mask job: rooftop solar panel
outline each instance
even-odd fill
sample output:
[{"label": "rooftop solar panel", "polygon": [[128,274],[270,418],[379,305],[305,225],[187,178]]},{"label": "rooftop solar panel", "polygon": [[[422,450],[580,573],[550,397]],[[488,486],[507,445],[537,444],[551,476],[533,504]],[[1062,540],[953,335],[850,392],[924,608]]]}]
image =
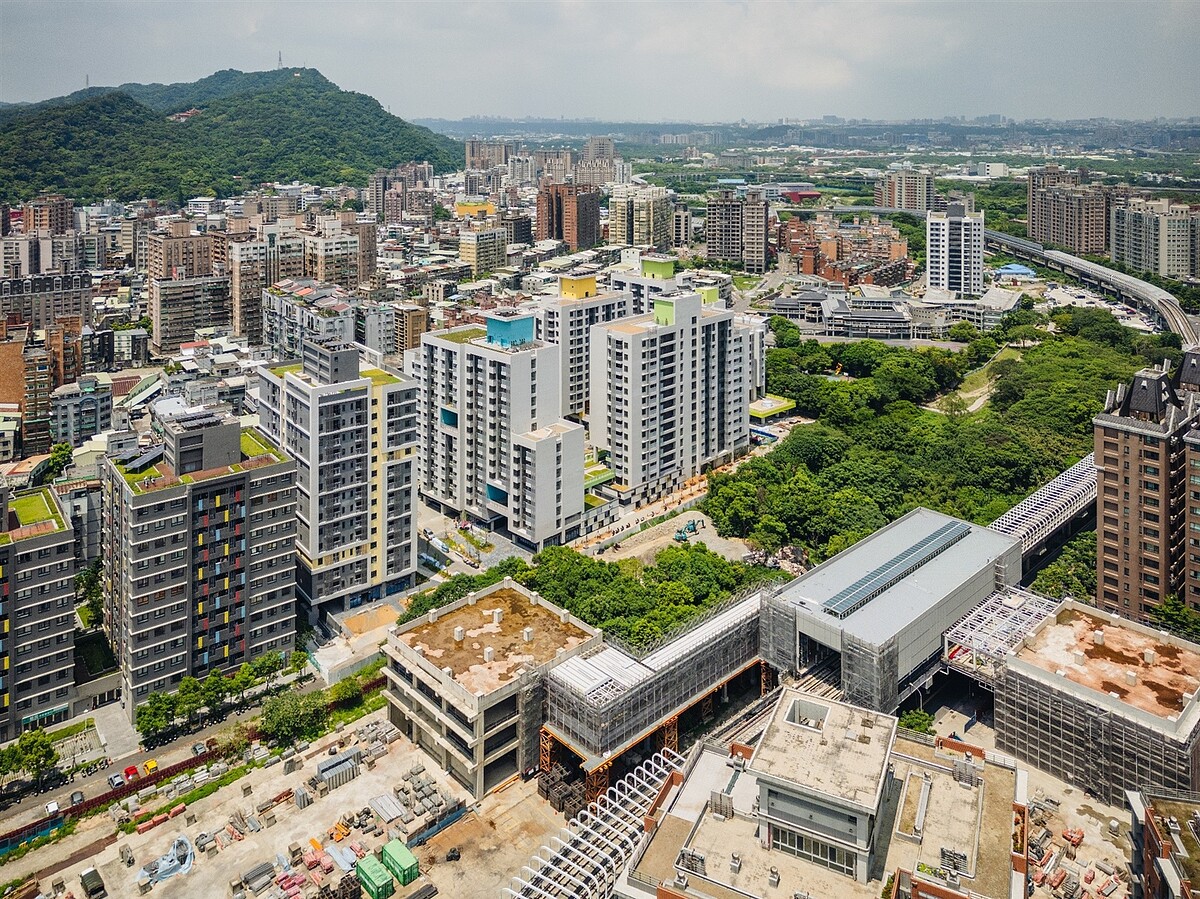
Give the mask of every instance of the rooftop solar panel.
[{"label": "rooftop solar panel", "polygon": [[840,619],[844,619],[894,585],[931,559],[970,533],[971,526],[963,522],[949,522],[830,597],[823,604],[823,610]]},{"label": "rooftop solar panel", "polygon": [[148,450],[125,467],[133,471],[138,471],[161,458],[163,454],[163,447],[159,445]]}]

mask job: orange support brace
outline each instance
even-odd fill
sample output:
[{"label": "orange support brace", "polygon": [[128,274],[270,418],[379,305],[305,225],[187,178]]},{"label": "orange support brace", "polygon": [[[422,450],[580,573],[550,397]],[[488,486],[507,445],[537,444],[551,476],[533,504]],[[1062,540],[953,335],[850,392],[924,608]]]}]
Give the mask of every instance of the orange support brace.
[{"label": "orange support brace", "polygon": [[553,761],[555,744],[555,738],[544,727],[540,729],[539,738],[539,770],[545,772],[550,770],[553,765]]},{"label": "orange support brace", "polygon": [[589,803],[593,802],[606,792],[609,787],[609,771],[613,762],[607,762],[587,773],[585,783],[585,801]]}]

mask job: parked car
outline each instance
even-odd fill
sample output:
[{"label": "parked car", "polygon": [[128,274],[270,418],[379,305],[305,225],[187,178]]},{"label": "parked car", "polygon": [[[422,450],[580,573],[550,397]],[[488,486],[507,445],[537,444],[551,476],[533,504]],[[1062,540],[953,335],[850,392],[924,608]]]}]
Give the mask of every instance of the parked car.
[{"label": "parked car", "polygon": [[107,782],[111,789],[119,789],[125,785],[125,781],[121,774],[112,774],[107,778]]},{"label": "parked car", "polygon": [[202,742],[198,742],[192,745],[191,750],[194,756],[200,756],[207,752],[207,746]]},{"label": "parked car", "polygon": [[72,807],[82,804],[85,800],[84,792],[77,790],[71,793],[70,802]]},{"label": "parked car", "polygon": [[46,804],[45,808],[47,816],[53,816],[58,814],[60,809],[58,801],[52,801]]}]

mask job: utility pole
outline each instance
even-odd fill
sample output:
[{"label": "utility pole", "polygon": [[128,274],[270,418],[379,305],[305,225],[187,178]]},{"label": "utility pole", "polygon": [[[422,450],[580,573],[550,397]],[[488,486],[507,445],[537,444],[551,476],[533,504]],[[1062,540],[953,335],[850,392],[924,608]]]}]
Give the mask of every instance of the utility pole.
[{"label": "utility pole", "polygon": [[278,53],[278,58],[277,69],[281,70],[283,66],[282,65],[282,54],[281,49]]}]

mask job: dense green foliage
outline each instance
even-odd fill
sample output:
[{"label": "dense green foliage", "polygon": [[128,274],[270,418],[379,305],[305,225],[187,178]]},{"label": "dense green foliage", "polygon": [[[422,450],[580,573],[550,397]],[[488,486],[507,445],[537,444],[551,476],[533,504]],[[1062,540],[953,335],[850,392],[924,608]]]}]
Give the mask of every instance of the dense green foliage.
[{"label": "dense green foliage", "polygon": [[41,729],[32,729],[23,732],[18,739],[0,750],[0,775],[24,771],[31,775],[38,781],[58,763],[59,755],[50,734]]},{"label": "dense green foliage", "polygon": [[99,624],[103,613],[103,599],[101,575],[101,560],[97,559],[91,565],[79,571],[74,578],[77,605],[82,605],[86,608],[90,622]]},{"label": "dense green foliage", "polygon": [[1096,594],[1097,577],[1096,566],[1096,532],[1090,531],[1078,535],[1065,545],[1057,558],[1039,571],[1032,585],[1035,591],[1057,598],[1069,596],[1078,601],[1091,602]]},{"label": "dense green foliage", "polygon": [[1188,606],[1175,594],[1170,594],[1158,605],[1150,608],[1150,616],[1164,629],[1194,642],[1200,641],[1200,614]]},{"label": "dense green foliage", "polygon": [[300,693],[287,691],[265,701],[259,727],[263,735],[281,745],[293,744],[299,740],[318,736],[328,716],[325,696],[322,692]]},{"label": "dense green foliage", "polygon": [[698,543],[663,548],[650,567],[633,560],[607,562],[580,554],[567,547],[549,547],[534,557],[532,566],[512,557],[479,576],[459,575],[430,592],[414,599],[400,623],[420,617],[431,609],[441,607],[508,576],[609,635],[639,648],[648,646],[743,589],[778,572],[728,560]]},{"label": "dense green foliage", "polygon": [[[976,209],[985,212],[985,223],[988,228],[1021,237],[1027,237],[1026,223],[1028,194],[1027,184],[1023,181],[1002,179],[983,183],[972,184],[969,190],[975,194]],[[960,182],[941,182],[938,189],[963,189]]]},{"label": "dense green foliage", "polygon": [[[413,160],[426,160],[442,171],[462,165],[462,144],[391,115],[371,97],[339,89],[314,70],[287,70],[288,78],[257,80],[242,73],[217,73],[230,76],[219,91],[215,83],[189,93],[189,85],[146,86],[164,91],[143,93],[147,103],[139,102],[126,91],[93,92],[73,102],[6,109],[0,130],[0,201],[18,202],[41,190],[59,190],[82,200],[110,197],[125,200],[149,197],[181,202],[194,195],[230,195],[264,181],[301,179],[327,184],[362,184],[375,169]],[[197,104],[203,112],[184,123],[169,122],[163,112],[183,109]]]},{"label": "dense green foliage", "polygon": [[[768,551],[787,544],[801,546],[813,561],[823,560],[919,505],[987,524],[1087,452],[1092,440],[1092,419],[1101,407],[1105,391],[1150,361],[1178,354],[1176,335],[1146,336],[1123,327],[1105,310],[1067,310],[1053,317],[1059,336],[1048,336],[1017,359],[1002,359],[993,364],[994,387],[989,403],[975,413],[939,414],[917,405],[957,386],[965,372],[992,357],[998,345],[992,337],[978,338],[960,353],[938,348],[910,350],[870,341],[829,345],[800,340],[792,325],[774,319],[777,347],[767,352],[768,391],[796,401],[798,413],[817,419],[817,424],[798,427],[767,455],[746,461],[736,472],[709,474],[709,494],[703,506],[722,534],[747,538]],[[1040,335],[1031,311],[1020,310],[1012,314],[1010,333],[1023,330]],[[842,378],[829,376],[840,367]]]},{"label": "dense green foliage", "polygon": [[934,719],[931,714],[921,709],[912,709],[901,714],[899,718],[899,726],[920,734],[933,734]]}]

